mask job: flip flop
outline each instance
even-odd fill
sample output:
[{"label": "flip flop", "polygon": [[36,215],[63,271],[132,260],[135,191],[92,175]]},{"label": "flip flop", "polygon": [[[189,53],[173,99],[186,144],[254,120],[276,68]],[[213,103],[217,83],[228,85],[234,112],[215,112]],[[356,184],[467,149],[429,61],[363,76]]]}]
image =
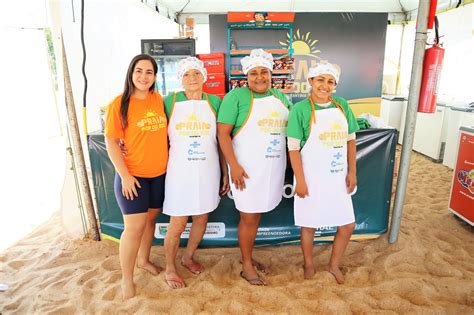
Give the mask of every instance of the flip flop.
[{"label": "flip flop", "polygon": [[246,280],[249,284],[257,286],[265,286],[268,284],[259,276],[258,276],[255,278],[250,279],[246,277],[243,271],[241,271],[240,274],[241,277]]},{"label": "flip flop", "polygon": [[[165,276],[164,280],[168,286],[172,289],[178,289],[185,288],[186,286],[186,285],[183,279],[179,278],[168,278]],[[179,287],[177,288],[172,287],[171,283],[178,283],[182,285],[182,287],[180,288]]]},{"label": "flip flop", "polygon": [[197,275],[201,274],[204,270],[204,267],[200,264],[194,261],[192,261],[192,263],[188,265],[184,264],[184,263],[181,259],[181,265],[190,271],[192,274]]},{"label": "flip flop", "polygon": [[[256,270],[261,272],[262,273],[266,274],[267,273],[266,266],[263,264],[255,260],[252,260],[252,264],[256,269]],[[242,260],[239,260],[240,264],[242,264]]]},{"label": "flip flop", "polygon": [[267,271],[265,265],[259,262],[255,261],[255,265],[254,265],[257,271],[259,271],[263,273],[266,273]]}]

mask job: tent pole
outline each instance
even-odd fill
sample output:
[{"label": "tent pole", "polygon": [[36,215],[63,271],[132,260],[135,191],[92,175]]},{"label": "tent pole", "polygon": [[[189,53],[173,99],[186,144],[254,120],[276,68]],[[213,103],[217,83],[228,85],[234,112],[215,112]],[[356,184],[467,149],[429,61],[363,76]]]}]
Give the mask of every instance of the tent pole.
[{"label": "tent pole", "polygon": [[400,94],[401,92],[400,85],[401,63],[403,54],[403,50],[404,34],[406,26],[407,21],[406,14],[405,16],[405,20],[402,24],[402,31],[400,41],[400,48],[398,61],[397,66],[397,74],[395,90],[395,94]]},{"label": "tent pole", "polygon": [[420,0],[418,9],[417,20],[415,43],[410,84],[406,117],[402,149],[401,154],[400,164],[393,210],[389,235],[389,243],[393,243],[397,242],[399,232],[408,177],[416,123],[417,111],[421,86],[424,55],[427,37],[427,30],[428,16],[430,4],[430,0]]},{"label": "tent pole", "polygon": [[75,108],[72,90],[68,68],[66,55],[63,38],[61,33],[62,58],[63,64],[64,83],[68,123],[70,127],[73,147],[73,154],[77,164],[78,174],[81,191],[84,196],[84,203],[90,227],[88,234],[93,240],[97,241],[101,240],[94,208],[89,184],[86,169],[80,135]]}]

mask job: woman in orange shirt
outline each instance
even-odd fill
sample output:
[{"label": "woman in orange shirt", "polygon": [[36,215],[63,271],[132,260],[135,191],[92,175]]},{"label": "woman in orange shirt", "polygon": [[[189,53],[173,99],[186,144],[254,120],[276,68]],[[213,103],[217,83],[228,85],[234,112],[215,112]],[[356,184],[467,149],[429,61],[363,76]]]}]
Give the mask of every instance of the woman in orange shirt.
[{"label": "woman in orange shirt", "polygon": [[[128,69],[123,93],[114,99],[108,107],[105,132],[105,140],[108,154],[116,170],[114,185],[115,196],[123,215],[124,229],[120,241],[119,254],[122,273],[122,292],[124,300],[135,296],[135,288],[133,280],[134,264],[157,276],[161,269],[150,262],[150,253],[155,227],[155,220],[162,208],[164,196],[164,183],[168,157],[167,123],[163,101],[159,93],[155,91],[155,84],[157,69],[157,64],[150,55],[141,54],[133,58]],[[123,155],[119,145],[121,141],[127,154]]]}]

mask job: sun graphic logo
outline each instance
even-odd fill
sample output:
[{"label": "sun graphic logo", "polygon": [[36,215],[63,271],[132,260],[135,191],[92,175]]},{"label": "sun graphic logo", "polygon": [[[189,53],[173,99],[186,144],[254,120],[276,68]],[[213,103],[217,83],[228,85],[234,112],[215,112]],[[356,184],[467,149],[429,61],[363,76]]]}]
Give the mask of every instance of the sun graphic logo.
[{"label": "sun graphic logo", "polygon": [[283,114],[279,112],[275,111],[274,110],[271,114],[271,117],[274,118],[279,118],[283,116]]},{"label": "sun graphic logo", "polygon": [[190,114],[187,118],[188,120],[193,121],[198,121],[198,118],[195,113]]},{"label": "sun graphic logo", "polygon": [[332,124],[331,129],[335,131],[336,130],[344,130],[343,126],[339,123],[336,122]]},{"label": "sun graphic logo", "polygon": [[[297,29],[293,36],[292,41],[288,32],[286,41],[280,41],[279,44],[285,49],[293,48],[293,54],[295,57],[295,81],[293,87],[293,92],[291,95],[294,101],[297,101],[306,97],[311,88],[307,80],[309,68],[319,63],[327,63],[329,60],[324,60],[317,54],[321,53],[321,50],[317,49],[316,45],[319,41],[317,39],[313,39],[310,32],[300,32],[300,29]],[[339,66],[333,63],[339,71],[340,70]],[[291,41],[291,47],[289,46]]]},{"label": "sun graphic logo", "polygon": [[148,110],[147,112],[146,110],[145,117],[149,118],[157,116],[157,113],[156,112],[152,110]]},{"label": "sun graphic logo", "polygon": [[293,91],[292,96],[294,100],[296,100],[305,98],[310,91],[310,86],[307,81],[307,77],[310,66],[311,67],[322,61],[318,54],[322,52],[316,46],[319,41],[317,39],[313,39],[311,32],[303,33],[298,28],[291,38],[288,32],[286,41],[279,41],[280,45],[285,49],[292,49],[295,57],[295,67]]},{"label": "sun graphic logo", "polygon": [[158,114],[156,111],[149,109],[147,110],[146,110],[144,114],[144,118],[140,120],[137,122],[137,126],[143,131],[155,131],[159,129],[164,128],[166,125],[166,119]]},{"label": "sun graphic logo", "polygon": [[[302,36],[298,28],[293,37],[292,47],[295,55],[302,56],[311,56],[315,58],[322,59],[316,55],[322,51],[316,49],[315,45],[319,41],[314,39],[310,38],[312,32],[308,32]],[[287,33],[287,40],[284,42],[278,42],[285,48],[290,50],[290,35],[291,34]]]}]

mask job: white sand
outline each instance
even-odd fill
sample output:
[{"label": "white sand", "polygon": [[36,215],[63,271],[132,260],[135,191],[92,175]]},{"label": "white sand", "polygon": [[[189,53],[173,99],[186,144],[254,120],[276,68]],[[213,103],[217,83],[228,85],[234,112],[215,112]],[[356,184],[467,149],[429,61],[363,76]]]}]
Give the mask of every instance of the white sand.
[{"label": "white sand", "polygon": [[[9,284],[9,290],[0,294],[0,314],[63,313],[172,313],[176,314],[205,313],[286,313],[303,314],[326,313],[431,313],[474,314],[474,236],[472,228],[458,219],[447,210],[452,171],[442,165],[433,163],[420,155],[414,154],[400,235],[397,244],[389,245],[386,234],[377,239],[350,243],[343,264],[347,282],[339,286],[332,276],[322,269],[329,259],[330,245],[316,246],[315,255],[318,271],[312,280],[303,280],[302,257],[299,246],[268,247],[255,249],[255,257],[269,266],[268,287],[252,287],[239,277],[239,250],[235,248],[198,249],[197,258],[207,269],[202,275],[195,276],[178,266],[188,285],[185,289],[172,291],[164,282],[162,274],[154,277],[142,270],[136,270],[137,297],[125,302],[121,302],[118,245],[110,241],[97,242],[68,240],[61,228],[60,217],[57,213],[47,222],[24,239],[0,254],[0,281]],[[163,247],[157,246],[152,249],[152,261],[164,267]]]}]

